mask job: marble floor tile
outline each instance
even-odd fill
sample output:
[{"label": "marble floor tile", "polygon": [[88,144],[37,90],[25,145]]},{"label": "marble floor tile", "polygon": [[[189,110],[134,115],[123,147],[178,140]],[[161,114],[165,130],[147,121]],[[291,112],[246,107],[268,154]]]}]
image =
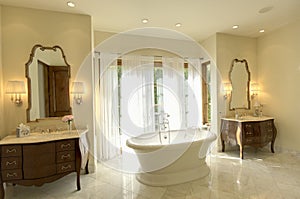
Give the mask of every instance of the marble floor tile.
[{"label": "marble floor tile", "polygon": [[239,152],[235,150],[222,153],[215,152],[207,157],[207,164],[209,165],[211,173],[207,176],[201,179],[182,184],[162,187],[155,187],[144,185],[137,181],[134,174],[123,173],[112,169],[102,164],[99,164],[95,173],[85,175],[81,175],[81,191],[76,191],[76,174],[74,173],[67,176],[54,182],[45,184],[39,187],[29,186],[29,187],[9,184],[5,186],[6,199],[82,199],[80,198],[89,199],[180,199],[272,199],[300,199],[300,154],[289,152],[271,154],[268,149],[262,149],[254,150],[250,148],[245,148],[245,160],[239,159]]},{"label": "marble floor tile", "polygon": [[142,184],[136,180],[135,176],[133,174],[132,176],[132,180],[127,186],[125,189],[132,192],[139,194],[146,197],[155,198],[161,198],[165,193],[167,188],[165,187],[157,187],[149,186]]},{"label": "marble floor tile", "polygon": [[131,191],[129,191],[125,189],[122,190],[122,191],[117,194],[114,198],[115,199],[151,199],[151,196],[146,196],[136,193],[135,193]]}]

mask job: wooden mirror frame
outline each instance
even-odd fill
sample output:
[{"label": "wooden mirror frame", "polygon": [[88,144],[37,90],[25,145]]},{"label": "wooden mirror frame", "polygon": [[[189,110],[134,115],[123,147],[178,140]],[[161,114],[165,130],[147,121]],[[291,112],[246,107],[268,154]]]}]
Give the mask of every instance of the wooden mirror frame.
[{"label": "wooden mirror frame", "polygon": [[[70,66],[66,60],[66,58],[63,50],[60,46],[56,45],[51,47],[44,46],[40,44],[37,44],[33,46],[33,47],[30,54],[29,59],[25,65],[25,75],[27,80],[28,96],[28,106],[26,110],[26,121],[28,122],[33,121],[35,120],[30,120],[30,111],[32,107],[31,90],[31,79],[29,75],[29,68],[31,63],[32,63],[35,56],[36,50],[39,49],[42,51],[49,50],[55,51],[60,50],[65,64],[68,70],[68,74],[69,80],[71,76],[70,73]],[[37,118],[36,121],[39,119],[41,118]],[[70,109],[71,111],[71,106]]]},{"label": "wooden mirror frame", "polygon": [[231,92],[229,102],[229,110],[243,109],[250,110],[250,84],[251,78],[249,69],[248,64],[246,59],[241,60],[237,59],[234,59],[232,62],[229,73],[229,80],[232,86],[232,81],[231,74],[233,70],[235,63],[245,63],[245,66],[248,77],[247,86],[247,97],[246,95],[247,101],[247,107],[233,107],[232,109],[232,90]]}]

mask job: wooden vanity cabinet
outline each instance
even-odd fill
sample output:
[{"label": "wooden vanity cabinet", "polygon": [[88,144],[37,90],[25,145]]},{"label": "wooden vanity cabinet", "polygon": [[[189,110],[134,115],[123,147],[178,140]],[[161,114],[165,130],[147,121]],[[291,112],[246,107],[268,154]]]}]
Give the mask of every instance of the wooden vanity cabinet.
[{"label": "wooden vanity cabinet", "polygon": [[243,150],[245,145],[256,147],[263,147],[271,142],[271,150],[274,154],[274,143],[276,138],[277,132],[276,128],[274,124],[274,118],[264,117],[266,118],[256,118],[252,120],[251,119],[247,120],[242,120],[230,118],[221,118],[221,132],[222,152],[226,151],[225,150],[225,143],[229,143],[233,145],[239,144],[240,149],[240,158],[243,159]]},{"label": "wooden vanity cabinet", "polygon": [[3,183],[6,182],[22,185],[29,186],[33,185],[40,186],[45,183],[52,182],[72,172],[77,172],[77,190],[81,190],[80,183],[81,155],[79,144],[79,138],[73,138],[71,139],[56,140],[52,141],[39,143],[30,143],[14,144],[0,145],[1,157],[1,172],[0,179],[1,183],[0,192],[0,198],[3,199],[4,195]]}]

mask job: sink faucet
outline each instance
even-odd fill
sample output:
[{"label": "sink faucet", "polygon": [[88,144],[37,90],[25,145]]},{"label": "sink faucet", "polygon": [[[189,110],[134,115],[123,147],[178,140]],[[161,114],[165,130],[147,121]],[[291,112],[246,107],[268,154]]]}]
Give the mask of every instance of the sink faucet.
[{"label": "sink faucet", "polygon": [[247,115],[246,112],[238,112],[236,109],[235,112],[235,119],[241,119]]}]

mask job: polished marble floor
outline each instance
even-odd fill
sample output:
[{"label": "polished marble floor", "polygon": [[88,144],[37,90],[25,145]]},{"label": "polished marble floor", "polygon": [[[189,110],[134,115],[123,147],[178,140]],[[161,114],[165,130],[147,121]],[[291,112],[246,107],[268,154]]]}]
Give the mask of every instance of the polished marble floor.
[{"label": "polished marble floor", "polygon": [[40,187],[29,187],[6,185],[6,198],[9,199],[35,199],[53,199],[72,198],[77,199],[82,198],[87,199],[91,198],[100,199],[218,199],[296,199],[300,199],[300,154],[296,153],[278,153],[272,154],[266,149],[255,150],[251,148],[246,148],[243,161],[238,158],[238,151],[232,151],[224,153],[216,153],[212,154],[207,157],[207,163],[211,169],[211,174],[203,179],[183,184],[166,187],[152,187],[141,184],[136,180],[134,175],[130,174],[121,173],[106,167],[99,164],[98,168],[96,173],[81,176],[82,191],[76,191],[75,174],[71,174],[55,182],[44,185]]}]

